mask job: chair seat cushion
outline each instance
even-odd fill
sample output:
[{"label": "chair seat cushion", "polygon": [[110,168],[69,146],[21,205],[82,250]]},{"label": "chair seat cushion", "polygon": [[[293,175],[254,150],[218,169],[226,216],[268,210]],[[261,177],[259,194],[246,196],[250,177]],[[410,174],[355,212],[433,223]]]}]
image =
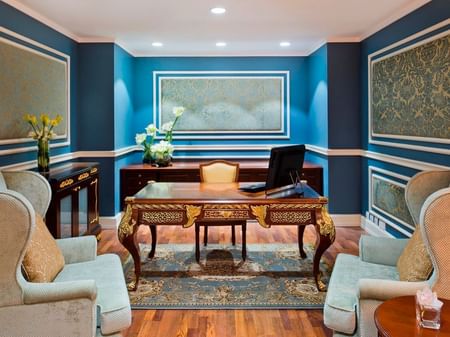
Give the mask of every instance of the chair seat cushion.
[{"label": "chair seat cushion", "polygon": [[131,313],[130,304],[121,263],[119,257],[114,254],[107,254],[97,256],[96,260],[66,265],[56,278],[54,282],[59,282],[79,280],[95,280],[97,288],[97,299],[98,311],[97,322],[100,327],[103,334],[110,334],[126,328],[131,324]]},{"label": "chair seat cushion", "polygon": [[330,280],[324,307],[324,322],[326,326],[333,330],[348,334],[353,334],[356,328],[356,307],[358,300],[358,281],[363,278],[374,279],[381,279],[398,280],[398,274],[395,266],[389,266],[370,263],[362,261],[358,256],[343,254],[338,254]]}]

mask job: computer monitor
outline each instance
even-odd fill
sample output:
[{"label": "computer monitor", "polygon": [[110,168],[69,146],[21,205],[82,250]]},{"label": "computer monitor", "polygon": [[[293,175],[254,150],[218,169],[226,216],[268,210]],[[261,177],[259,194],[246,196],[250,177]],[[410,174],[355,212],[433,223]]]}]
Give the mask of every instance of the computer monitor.
[{"label": "computer monitor", "polygon": [[268,174],[265,186],[266,191],[275,190],[275,191],[286,188],[293,188],[300,183],[300,178],[302,173],[305,151],[305,145],[295,145],[291,146],[276,147],[271,149],[269,164]]}]

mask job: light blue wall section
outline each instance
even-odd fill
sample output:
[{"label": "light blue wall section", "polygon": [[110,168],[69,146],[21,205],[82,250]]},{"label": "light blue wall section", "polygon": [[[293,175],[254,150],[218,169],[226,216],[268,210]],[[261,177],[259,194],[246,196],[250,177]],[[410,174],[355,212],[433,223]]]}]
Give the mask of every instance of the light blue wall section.
[{"label": "light blue wall section", "polygon": [[134,115],[133,92],[133,70],[134,58],[119,46],[114,45],[114,148],[118,149],[132,145],[134,145]]},{"label": "light blue wall section", "polygon": [[[421,151],[412,150],[369,144],[368,125],[368,56],[372,53],[428,28],[450,17],[450,2],[447,0],[433,0],[422,7],[385,28],[361,42],[361,107],[362,115],[361,132],[362,138],[361,140],[363,148],[376,153],[384,154],[393,156],[397,158],[403,158],[415,160],[421,162],[450,166],[450,159],[448,155],[432,153],[425,150]],[[369,192],[369,179],[368,174],[369,166],[380,168],[396,174],[400,174],[409,177],[417,173],[417,170],[402,166],[390,164],[385,162],[365,158],[362,162],[362,169],[361,208],[362,214],[369,210],[368,200]],[[387,231],[397,237],[402,237],[403,235],[388,224]],[[419,145],[428,145],[426,144],[415,143]],[[395,224],[395,220],[389,219]],[[450,148],[448,145],[442,147]]]},{"label": "light blue wall section", "polygon": [[328,147],[328,70],[327,45],[324,45],[307,58],[308,72],[308,98],[307,139],[307,143],[310,144],[326,148]]}]

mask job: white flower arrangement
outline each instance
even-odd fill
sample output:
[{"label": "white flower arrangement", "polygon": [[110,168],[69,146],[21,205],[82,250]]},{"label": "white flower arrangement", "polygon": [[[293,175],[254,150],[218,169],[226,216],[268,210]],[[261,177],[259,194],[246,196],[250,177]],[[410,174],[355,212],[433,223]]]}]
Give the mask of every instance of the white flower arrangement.
[{"label": "white flower arrangement", "polygon": [[[156,160],[161,159],[168,155],[171,156],[174,151],[174,147],[171,143],[173,138],[173,130],[179,118],[184,114],[185,108],[183,107],[174,107],[172,111],[175,117],[174,121],[167,122],[162,125],[160,131],[153,123],[148,125],[145,129],[146,133],[137,133],[135,136],[135,140],[137,145],[142,145],[144,148],[144,160],[150,160],[151,157]],[[166,134],[163,141],[162,139],[158,144],[154,144],[154,140],[158,131]],[[150,138],[148,141],[148,136]]]}]

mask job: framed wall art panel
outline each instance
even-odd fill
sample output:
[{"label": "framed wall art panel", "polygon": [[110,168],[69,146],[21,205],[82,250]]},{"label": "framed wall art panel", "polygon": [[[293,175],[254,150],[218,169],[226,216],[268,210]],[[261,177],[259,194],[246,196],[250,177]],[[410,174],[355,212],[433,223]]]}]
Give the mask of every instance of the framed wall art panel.
[{"label": "framed wall art panel", "polygon": [[257,138],[289,138],[289,72],[259,72],[255,71],[219,72],[154,72],[154,114],[153,119],[158,127],[174,118],[171,110],[176,106],[182,106],[186,108],[185,113],[178,123],[174,133],[178,134],[177,138],[189,137],[190,139],[215,138],[238,138],[243,137],[248,139]]},{"label": "framed wall art panel", "polygon": [[28,136],[29,126],[23,119],[24,114],[31,114],[36,115],[47,114],[52,118],[59,114],[63,117],[63,122],[54,129],[56,133],[55,142],[70,141],[70,59],[67,55],[0,27],[0,116],[1,120],[0,127],[0,145],[32,142],[36,142]]}]

